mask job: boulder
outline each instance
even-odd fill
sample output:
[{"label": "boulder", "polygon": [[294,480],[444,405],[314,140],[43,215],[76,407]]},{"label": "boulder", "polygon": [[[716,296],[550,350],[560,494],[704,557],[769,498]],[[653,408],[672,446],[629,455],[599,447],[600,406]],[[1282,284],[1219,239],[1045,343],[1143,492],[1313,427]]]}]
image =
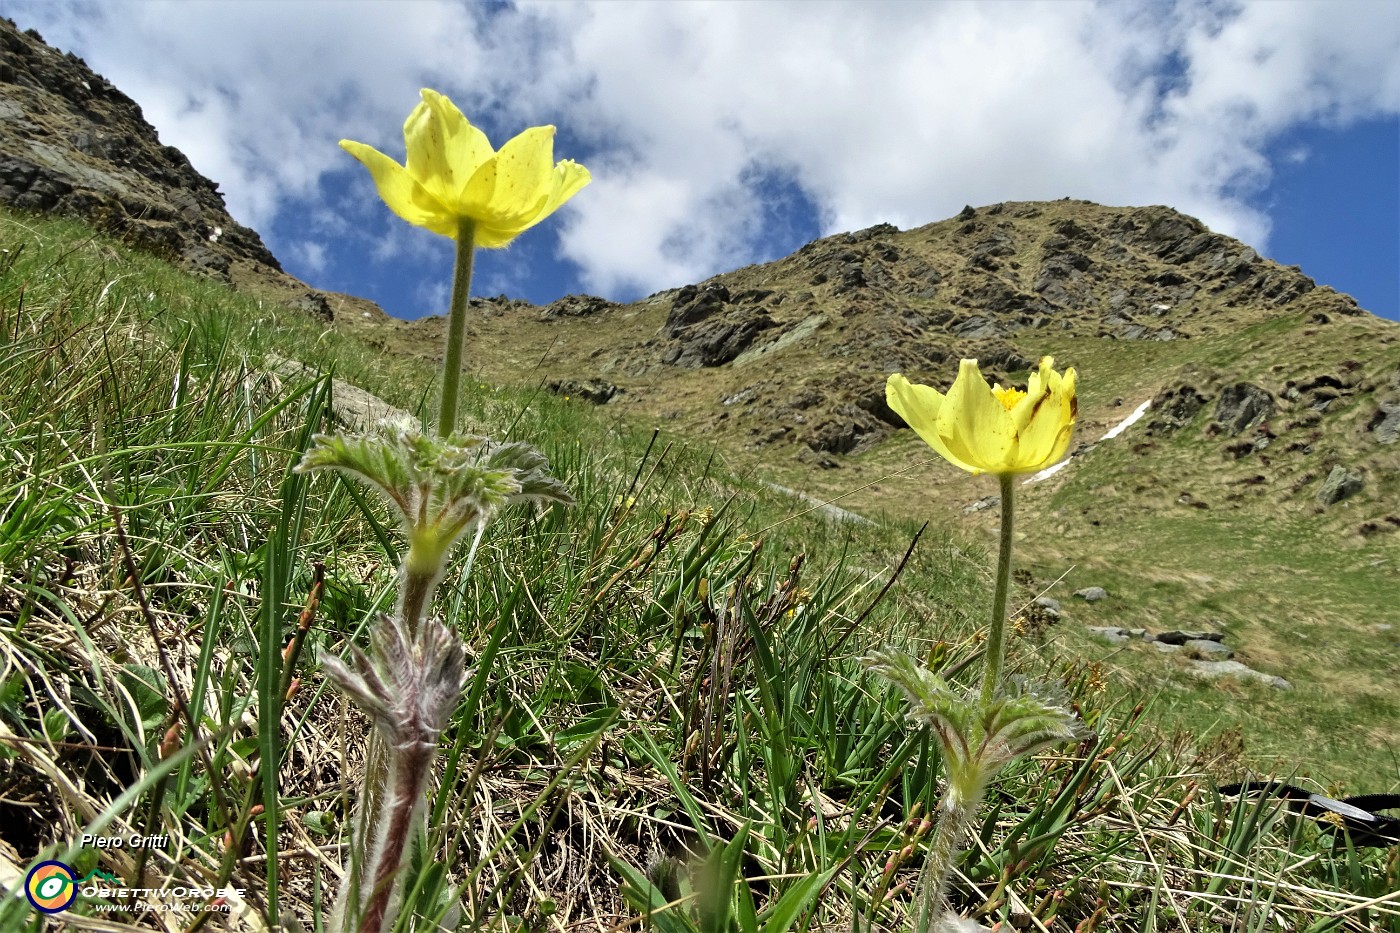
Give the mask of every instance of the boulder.
[{"label": "boulder", "polygon": [[729,301],[729,292],[725,286],[718,284],[711,284],[704,286],[688,285],[678,290],[673,298],[671,308],[663,328],[665,336],[674,338],[679,336],[690,327],[720,312]]},{"label": "boulder", "polygon": [[1255,680],[1277,689],[1288,690],[1293,686],[1284,678],[1259,672],[1236,660],[1194,660],[1189,663],[1188,672],[1195,676],[1212,679],[1224,676],[1231,676]]},{"label": "boulder", "polygon": [[618,386],[600,379],[566,380],[552,381],[547,384],[551,392],[571,398],[578,398],[596,405],[606,404],[621,390]]},{"label": "boulder", "polygon": [[1224,637],[1222,633],[1198,631],[1173,630],[1156,633],[1154,640],[1160,643],[1177,646],[1182,646],[1194,641],[1222,642]]},{"label": "boulder", "polygon": [[963,508],[963,514],[973,514],[980,511],[998,506],[1000,503],[1000,497],[995,495],[985,496]]},{"label": "boulder", "polygon": [[1074,596],[1091,603],[1105,599],[1108,595],[1104,588],[1097,586],[1091,586],[1075,591]]},{"label": "boulder", "polygon": [[1191,639],[1184,642],[1184,647],[1206,658],[1214,660],[1226,660],[1233,657],[1233,651],[1220,641],[1208,639]]},{"label": "boulder", "polygon": [[[368,429],[383,421],[414,420],[408,412],[391,405],[374,395],[344,380],[332,378],[331,409],[334,416],[343,424],[353,429]],[[321,377],[321,371],[304,363],[270,353],[266,358],[266,364],[270,372],[281,379],[310,380]]]},{"label": "boulder", "polygon": [[1382,400],[1368,423],[1368,428],[1374,435],[1378,443],[1388,445],[1400,440],[1400,397]]},{"label": "boulder", "polygon": [[693,368],[718,366],[734,360],[753,345],[759,334],[775,326],[771,318],[761,312],[752,316],[728,317],[707,321],[682,333],[678,346],[672,347],[662,358],[662,362]]},{"label": "boulder", "polygon": [[562,297],[542,308],[540,314],[545,317],[577,317],[590,316],[616,306],[615,304],[597,296],[585,294],[571,294]]},{"label": "boulder", "polygon": [[1320,505],[1327,506],[1335,504],[1360,492],[1365,486],[1364,476],[1352,472],[1340,465],[1335,465],[1329,473],[1316,497]]},{"label": "boulder", "polygon": [[1237,435],[1262,422],[1272,415],[1274,408],[1272,396],[1265,390],[1253,384],[1241,382],[1225,388],[1221,393],[1214,414],[1214,420],[1220,423],[1231,436]]}]

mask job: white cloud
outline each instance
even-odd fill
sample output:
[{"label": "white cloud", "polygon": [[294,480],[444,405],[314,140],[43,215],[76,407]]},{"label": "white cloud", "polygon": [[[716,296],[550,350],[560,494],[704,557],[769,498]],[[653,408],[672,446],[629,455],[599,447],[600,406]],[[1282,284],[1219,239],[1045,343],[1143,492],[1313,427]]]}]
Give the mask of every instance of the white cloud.
[{"label": "white cloud", "polygon": [[[206,174],[220,182],[235,216],[263,230],[288,206],[316,216],[325,173],[351,169],[334,141],[346,135],[401,155],[400,123],[423,84],[441,87],[471,113],[514,127],[553,120],[561,125],[560,156],[586,160],[596,181],[558,217],[561,251],[583,268],[583,287],[606,294],[679,285],[746,262],[765,216],[757,176],[776,171],[796,181],[816,205],[827,233],[887,221],[908,227],[947,217],[968,203],[1075,196],[1113,204],[1166,203],[1263,248],[1270,221],[1248,201],[1270,178],[1269,144],[1301,121],[1337,124],[1400,111],[1400,5],[1389,2],[1115,3],[612,2],[544,3],[504,9],[444,2],[278,3],[147,3],[29,7],[49,42],[73,49],[144,106],[149,119]],[[385,255],[418,248],[395,236],[380,245]]]},{"label": "white cloud", "polygon": [[90,65],[139,104],[164,141],[182,150],[200,172],[219,182],[234,217],[255,227],[267,227],[286,198],[311,195],[324,172],[345,168],[349,160],[334,144],[345,135],[386,147],[401,143],[398,129],[422,82],[449,74],[464,85],[477,81],[482,57],[475,39],[473,20],[456,5],[434,2],[359,3],[352,5],[311,2],[260,3],[147,1],[108,5],[37,4],[28,8],[48,42],[84,55]]},{"label": "white cloud", "polygon": [[301,241],[293,244],[293,249],[299,261],[309,268],[316,272],[323,272],[327,266],[327,248],[324,243],[313,241]]}]

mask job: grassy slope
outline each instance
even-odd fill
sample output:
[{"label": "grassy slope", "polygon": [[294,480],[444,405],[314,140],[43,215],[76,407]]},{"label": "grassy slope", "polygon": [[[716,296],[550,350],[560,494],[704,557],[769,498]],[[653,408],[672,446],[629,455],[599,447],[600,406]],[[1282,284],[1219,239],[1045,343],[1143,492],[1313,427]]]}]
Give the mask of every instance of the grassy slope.
[{"label": "grassy slope", "polygon": [[[434,375],[304,319],[92,239],[80,226],[0,217],[4,440],[0,526],[4,838],[14,869],[66,842],[106,811],[120,831],[170,832],[173,848],[146,866],[148,880],[183,882],[229,877],[249,887],[254,908],[270,889],[269,864],[279,865],[282,905],[310,923],[337,858],[305,855],[337,840],[362,741],[360,721],[326,690],[312,662],[316,650],[342,651],[391,591],[392,561],[342,483],[286,483],[286,470],[320,410],[325,385],[280,383],[259,371],[265,350],[323,365],[409,410],[430,394]],[[564,922],[609,928],[628,911],[619,894],[626,872],[726,842],[752,819],[745,871],[762,906],[819,872],[830,882],[803,910],[804,923],[848,927],[852,912],[882,925],[897,922],[900,897],[874,904],[869,896],[912,879],[915,861],[891,875],[885,862],[911,840],[906,809],[931,804],[929,743],[900,722],[898,700],[853,663],[862,646],[887,637],[927,646],[947,670],[973,654],[987,571],[980,548],[933,532],[925,537],[891,594],[864,614],[909,542],[910,525],[826,526],[700,451],[630,430],[556,398],[477,384],[464,403],[471,422],[542,446],[581,500],[571,513],[511,514],[492,529],[472,580],[448,579],[443,601],[478,657],[476,698],[463,706],[447,739],[449,779],[429,849],[452,873],[419,873],[415,908],[430,915],[450,906],[452,885],[467,885],[466,921],[483,924]],[[1102,929],[1197,929],[1222,894],[1233,911],[1266,889],[1309,923],[1395,887],[1394,871],[1373,855],[1296,859],[1318,845],[1314,829],[1234,820],[1206,788],[1243,773],[1231,743],[1133,735],[1132,692],[1109,688],[1102,668],[1071,666],[1022,642],[1018,665],[1067,683],[1101,741],[1013,768],[987,815],[986,841],[1023,846],[1019,861],[992,848],[969,859],[958,902],[993,917],[1076,922],[1098,912]],[[260,683],[279,676],[276,652],[255,649],[271,620],[278,647],[312,587],[314,560],[326,565],[324,597],[301,656],[301,686],[276,722],[261,716]],[[176,754],[164,785],[153,770],[177,693],[200,711],[201,749]],[[248,777],[267,748],[279,748],[278,804],[256,816]],[[249,819],[258,830],[233,861],[223,833]],[[1384,909],[1352,914],[1349,929],[1375,929],[1395,918]],[[717,687],[709,662],[733,659],[733,692]],[[131,878],[140,866],[117,852],[99,866]],[[263,840],[280,825],[281,859],[262,858]],[[0,928],[24,923],[12,902],[0,908]],[[91,851],[71,855],[82,871],[98,865]],[[713,739],[712,765],[696,756]]]},{"label": "grassy slope", "polygon": [[[1104,339],[1098,313],[1062,311],[1054,326],[1016,332],[1008,338],[1027,359],[1049,352],[1081,373],[1080,442],[1093,441],[1137,406],[1173,384],[1191,383],[1212,398],[1192,424],[1172,435],[1147,436],[1154,415],[1021,497],[1026,543],[1017,558],[1034,579],[1020,594],[1027,599],[1052,585],[1073,616],[1054,633],[1071,656],[1101,658],[1111,670],[1161,698],[1164,722],[1198,730],[1239,723],[1247,749],[1272,766],[1292,767],[1358,791],[1400,783],[1400,699],[1395,692],[1397,638],[1392,628],[1394,580],[1400,564],[1400,445],[1380,446],[1366,429],[1380,395],[1400,395],[1400,327],[1367,314],[1341,315],[1342,299],[1321,287],[1279,311],[1264,302],[1235,304],[1237,291],[1204,286],[1172,322],[1190,337],[1169,342]],[[818,333],[755,364],[689,369],[660,365],[660,332],[671,303],[667,295],[585,318],[547,318],[531,307],[485,307],[471,326],[475,366],[487,381],[533,386],[557,377],[612,379],[626,388],[603,411],[634,424],[655,424],[717,445],[731,461],[758,476],[868,514],[924,519],[990,548],[996,510],[965,516],[962,507],[993,491],[989,483],[941,464],[911,432],[899,432],[866,450],[834,458],[840,469],[818,469],[793,456],[802,444],[766,441],[782,426],[766,416],[773,401],[850,384],[878,387],[886,370],[876,363],[925,335],[908,331],[903,312],[972,314],[948,300],[987,281],[985,272],[968,268],[956,220],[888,237],[903,252],[945,272],[942,298],[900,297],[892,305],[810,284],[811,265],[804,255],[715,277],[735,294],[761,286],[790,298],[767,308],[787,327],[817,312],[829,319]],[[1201,685],[1185,673],[1184,659],[1161,656],[1147,646],[1118,652],[1085,637],[1079,624],[1223,630],[1240,659],[1297,687],[1284,697],[1250,684]],[[1215,391],[1242,380],[1262,386],[1278,399],[1269,449],[1237,458],[1224,449],[1256,435],[1209,437]],[[1041,262],[1041,237],[1069,219],[1094,227],[1105,244],[1119,210],[1052,202],[1008,228],[1019,251],[1005,260],[1000,274],[1028,289]],[[379,327],[372,336],[389,350],[430,359],[436,351],[440,319]],[[1322,511],[1313,496],[1335,463],[1366,469],[1367,486],[1360,495]],[[1341,377],[1347,389],[1323,414],[1311,411],[1312,395],[1289,401],[1285,388],[1321,376]],[[1091,247],[1084,247],[1107,271],[1081,281],[1084,308],[1103,307],[1117,271]],[[1191,264],[1174,266],[1137,253],[1132,278],[1207,274]],[[1114,598],[1093,608],[1071,604],[1067,594],[1087,585],[1105,585]],[[722,406],[719,402],[761,386],[759,400]],[[946,381],[947,369],[911,375]],[[1006,223],[1012,212],[983,221]]]}]

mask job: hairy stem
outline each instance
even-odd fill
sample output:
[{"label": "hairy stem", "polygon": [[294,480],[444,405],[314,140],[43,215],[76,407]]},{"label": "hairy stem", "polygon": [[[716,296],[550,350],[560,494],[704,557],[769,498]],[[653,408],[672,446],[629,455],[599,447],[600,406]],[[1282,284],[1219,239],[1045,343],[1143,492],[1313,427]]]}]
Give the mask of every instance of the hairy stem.
[{"label": "hairy stem", "polygon": [[435,743],[395,749],[391,753],[386,785],[388,792],[380,826],[367,851],[361,877],[367,884],[364,889],[363,910],[358,928],[359,933],[380,933],[390,925],[395,915],[401,886],[401,866],[414,828],[419,824],[428,776],[436,747]]},{"label": "hairy stem", "polygon": [[474,221],[464,218],[459,221],[459,231],[456,240],[456,255],[450,304],[447,340],[445,351],[441,404],[437,428],[438,436],[448,437],[455,433],[466,321],[473,266],[474,250]]},{"label": "hairy stem", "polygon": [[929,933],[942,915],[952,872],[963,845],[973,826],[985,792],[986,780],[980,769],[974,764],[968,787],[958,788],[953,777],[942,800],[932,839],[918,883],[918,903],[915,928],[916,933]]},{"label": "hairy stem", "polygon": [[980,697],[983,709],[990,705],[995,696],[1004,662],[1006,611],[1011,571],[1011,556],[1014,532],[1014,474],[999,474],[1001,493],[1000,501],[1001,509],[1000,544],[992,617],[985,648],[985,665]]}]

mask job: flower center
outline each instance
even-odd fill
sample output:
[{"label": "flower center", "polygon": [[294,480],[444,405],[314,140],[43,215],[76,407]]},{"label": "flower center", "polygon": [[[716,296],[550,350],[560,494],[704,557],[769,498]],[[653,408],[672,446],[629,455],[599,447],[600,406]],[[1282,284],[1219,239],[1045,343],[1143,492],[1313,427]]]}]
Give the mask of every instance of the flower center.
[{"label": "flower center", "polygon": [[1014,388],[1004,388],[998,385],[992,387],[993,394],[1001,403],[1006,411],[1011,411],[1027,394],[1025,390]]}]

